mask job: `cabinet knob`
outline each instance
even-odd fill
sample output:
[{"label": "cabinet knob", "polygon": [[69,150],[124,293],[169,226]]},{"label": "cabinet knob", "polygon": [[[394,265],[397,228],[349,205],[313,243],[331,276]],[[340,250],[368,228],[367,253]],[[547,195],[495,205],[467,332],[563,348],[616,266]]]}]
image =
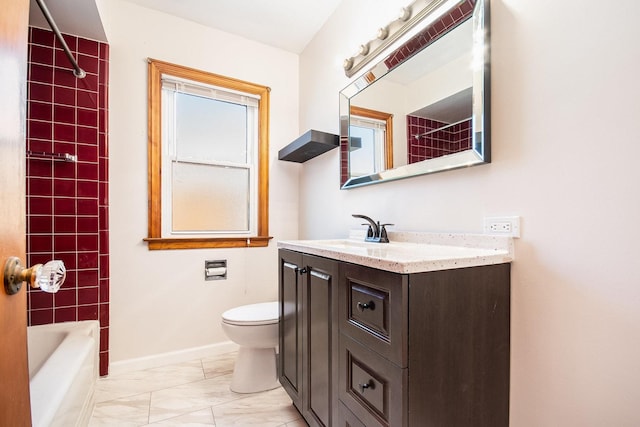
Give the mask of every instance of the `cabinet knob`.
[{"label": "cabinet knob", "polygon": [[308,271],[307,267],[302,267],[304,268],[300,268],[298,271],[300,275],[306,274]]},{"label": "cabinet knob", "polygon": [[364,393],[366,389],[372,389],[372,391],[375,387],[375,383],[372,381],[374,380],[370,380],[363,384],[359,384],[359,386],[361,393]]},{"label": "cabinet knob", "polygon": [[367,302],[369,303],[358,302],[357,304],[357,308],[361,311],[363,312],[364,310],[368,309],[373,311],[375,308],[375,303],[372,301]]}]

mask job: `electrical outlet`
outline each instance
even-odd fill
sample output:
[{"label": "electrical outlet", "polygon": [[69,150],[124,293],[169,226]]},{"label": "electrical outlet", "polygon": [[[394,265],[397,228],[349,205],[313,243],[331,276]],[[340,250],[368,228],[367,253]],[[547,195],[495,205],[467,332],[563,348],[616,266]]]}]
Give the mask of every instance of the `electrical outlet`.
[{"label": "electrical outlet", "polygon": [[484,231],[486,234],[503,235],[518,238],[520,237],[520,216],[511,216],[509,217],[488,217],[484,219]]}]

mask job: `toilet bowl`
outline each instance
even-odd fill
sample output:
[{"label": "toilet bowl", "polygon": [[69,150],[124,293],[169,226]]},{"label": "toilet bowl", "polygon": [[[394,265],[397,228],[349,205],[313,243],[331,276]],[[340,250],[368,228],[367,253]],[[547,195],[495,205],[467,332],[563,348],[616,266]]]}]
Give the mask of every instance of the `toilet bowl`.
[{"label": "toilet bowl", "polygon": [[238,393],[253,393],[273,389],[279,386],[276,370],[276,364],[275,349],[278,343],[278,302],[268,302],[241,306],[225,311],[222,315],[222,328],[229,339],[239,345],[239,349],[234,368],[230,389]]}]

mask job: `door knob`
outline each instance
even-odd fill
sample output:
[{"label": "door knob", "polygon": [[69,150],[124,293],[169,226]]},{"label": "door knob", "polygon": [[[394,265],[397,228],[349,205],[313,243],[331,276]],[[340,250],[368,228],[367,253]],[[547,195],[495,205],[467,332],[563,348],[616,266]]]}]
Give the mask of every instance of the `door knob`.
[{"label": "door knob", "polygon": [[37,264],[30,268],[24,268],[21,263],[19,258],[15,257],[11,257],[7,259],[4,268],[4,285],[6,293],[10,295],[16,294],[22,287],[23,282],[28,282],[31,288],[39,288],[44,291],[50,293],[54,293],[58,291],[66,278],[66,269],[63,262],[58,260],[52,260],[43,265]]}]

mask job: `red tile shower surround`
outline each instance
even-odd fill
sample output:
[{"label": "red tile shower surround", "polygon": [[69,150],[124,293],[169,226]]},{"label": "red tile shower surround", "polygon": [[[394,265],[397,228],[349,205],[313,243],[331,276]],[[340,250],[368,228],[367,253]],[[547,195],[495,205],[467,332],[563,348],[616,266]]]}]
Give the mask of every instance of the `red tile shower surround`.
[{"label": "red tile shower surround", "polygon": [[29,33],[29,58],[27,136],[27,151],[45,153],[66,153],[77,156],[77,163],[27,158],[27,261],[29,265],[55,259],[63,260],[67,268],[67,279],[57,294],[48,294],[38,290],[28,290],[28,312],[30,325],[86,320],[100,320],[100,375],[106,375],[108,368],[109,291],[108,164],[108,70],[109,48],[107,44],[66,35],[65,40],[87,75],[84,79],[75,78],[71,65],[51,31],[31,27]]},{"label": "red tile shower surround", "polygon": [[348,158],[349,154],[347,138],[341,138],[340,147],[340,184],[343,185],[346,183],[349,177],[349,173],[348,169],[349,163],[349,159]]},{"label": "red tile shower surround", "polygon": [[407,152],[409,164],[457,152],[466,150],[471,148],[471,119],[465,121],[448,127],[445,129],[441,129],[449,124],[425,118],[407,115]]}]

